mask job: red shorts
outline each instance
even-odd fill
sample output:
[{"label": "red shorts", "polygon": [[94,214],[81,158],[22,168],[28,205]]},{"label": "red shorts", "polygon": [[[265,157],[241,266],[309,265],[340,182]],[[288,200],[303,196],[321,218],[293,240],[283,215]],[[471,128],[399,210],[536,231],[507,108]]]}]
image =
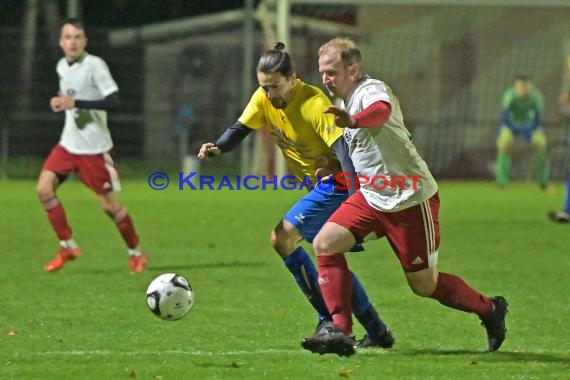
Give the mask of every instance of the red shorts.
[{"label": "red shorts", "polygon": [[407,272],[413,272],[437,265],[438,252],[440,241],[440,236],[438,214],[440,201],[437,193],[421,204],[397,212],[382,212],[370,206],[362,193],[358,191],[342,204],[331,216],[327,222],[333,222],[350,230],[358,241],[363,241],[378,238],[386,237],[398,258],[403,269]]},{"label": "red shorts", "polygon": [[67,176],[73,172],[77,172],[82,182],[96,193],[100,194],[104,194],[120,190],[120,184],[118,171],[113,158],[114,154],[113,150],[106,153],[98,154],[73,154],[68,151],[58,143],[51,151],[43,166],[42,170],[46,170],[51,171],[61,176]]}]

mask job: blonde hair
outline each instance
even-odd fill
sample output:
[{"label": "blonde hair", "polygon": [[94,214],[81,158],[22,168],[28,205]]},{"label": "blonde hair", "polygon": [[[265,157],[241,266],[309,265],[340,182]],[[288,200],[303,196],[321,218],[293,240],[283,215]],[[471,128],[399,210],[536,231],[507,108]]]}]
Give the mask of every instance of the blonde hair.
[{"label": "blonde hair", "polygon": [[347,37],[337,37],[330,40],[324,44],[319,48],[318,53],[319,57],[331,50],[338,52],[344,65],[347,66],[355,63],[360,64],[362,57],[361,53],[358,47],[355,42],[351,39]]}]

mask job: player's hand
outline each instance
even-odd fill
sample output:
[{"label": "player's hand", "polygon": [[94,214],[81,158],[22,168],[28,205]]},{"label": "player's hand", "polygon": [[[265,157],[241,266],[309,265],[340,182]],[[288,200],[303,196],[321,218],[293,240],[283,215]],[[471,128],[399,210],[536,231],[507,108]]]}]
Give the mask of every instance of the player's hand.
[{"label": "player's hand", "polygon": [[352,128],[356,124],[356,120],[345,110],[335,106],[330,106],[323,112],[335,115],[335,121],[336,125],[342,128]]},{"label": "player's hand", "polygon": [[53,112],[58,112],[62,111],[60,99],[59,97],[52,97],[50,101],[50,106]]},{"label": "player's hand", "polygon": [[57,95],[59,96],[52,97],[50,101],[50,105],[53,112],[59,112],[67,110],[75,107],[75,100],[67,95],[62,95],[61,93]]},{"label": "player's hand", "polygon": [[212,156],[221,154],[221,150],[216,146],[212,143],[206,143],[202,145],[198,154],[198,158],[202,160],[206,160],[210,157]]},{"label": "player's hand", "polygon": [[324,155],[316,156],[314,165],[315,169],[315,177],[320,178],[330,177],[342,171],[340,163],[337,159],[332,157],[328,157]]}]

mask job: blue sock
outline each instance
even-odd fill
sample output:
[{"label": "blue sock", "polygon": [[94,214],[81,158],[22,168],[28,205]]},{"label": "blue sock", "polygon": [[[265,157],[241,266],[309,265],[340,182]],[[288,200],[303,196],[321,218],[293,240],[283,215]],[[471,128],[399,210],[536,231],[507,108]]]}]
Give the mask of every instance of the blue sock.
[{"label": "blue sock", "polygon": [[320,292],[320,288],[318,282],[318,273],[316,268],[308,254],[303,247],[298,247],[291,255],[284,259],[284,263],[292,274],[297,284],[317,313],[319,320],[328,319],[332,319]]},{"label": "blue sock", "polygon": [[566,179],[566,194],[564,197],[564,211],[570,213],[570,173]]},{"label": "blue sock", "polygon": [[370,302],[368,297],[364,289],[357,276],[351,272],[353,285],[352,296],[352,311],[359,323],[365,328],[367,335],[374,337],[380,337],[386,332],[387,328],[383,321],[381,319],[373,306]]}]

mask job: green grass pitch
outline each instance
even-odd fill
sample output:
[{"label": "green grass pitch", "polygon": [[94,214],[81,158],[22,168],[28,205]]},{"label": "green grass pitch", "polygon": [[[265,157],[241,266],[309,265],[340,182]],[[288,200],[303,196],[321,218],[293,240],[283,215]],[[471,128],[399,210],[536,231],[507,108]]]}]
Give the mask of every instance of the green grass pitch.
[{"label": "green grass pitch", "polygon": [[[442,307],[437,302],[412,295],[396,259],[384,240],[368,243],[364,253],[349,254],[350,264],[398,340],[393,350],[364,350],[349,358],[312,354],[300,348],[300,340],[311,333],[317,318],[268,242],[271,229],[303,191],[229,191],[151,190],[145,181],[124,181],[121,201],[130,211],[150,260],[148,272],[133,275],[128,272],[126,248],[110,220],[100,209],[94,196],[76,180],[65,184],[59,192],[83,255],[56,274],[45,273],[41,267],[55,255],[57,241],[36,198],[33,181],[0,182],[0,298],[0,379],[396,379],[570,379],[570,280],[570,226],[548,222],[545,211],[561,207],[563,193],[560,184],[553,194],[542,193],[533,183],[519,183],[500,191],[491,183],[443,182],[440,187],[441,203],[440,215],[442,239],[439,261],[440,270],[460,275],[479,290],[489,295],[505,295],[510,303],[507,339],[499,352],[487,354],[485,332],[475,316]],[[145,289],[152,278],[167,271],[186,275],[195,289],[196,305],[188,316],[177,322],[161,321],[146,308]],[[364,333],[360,326],[354,326],[358,338]]]}]

